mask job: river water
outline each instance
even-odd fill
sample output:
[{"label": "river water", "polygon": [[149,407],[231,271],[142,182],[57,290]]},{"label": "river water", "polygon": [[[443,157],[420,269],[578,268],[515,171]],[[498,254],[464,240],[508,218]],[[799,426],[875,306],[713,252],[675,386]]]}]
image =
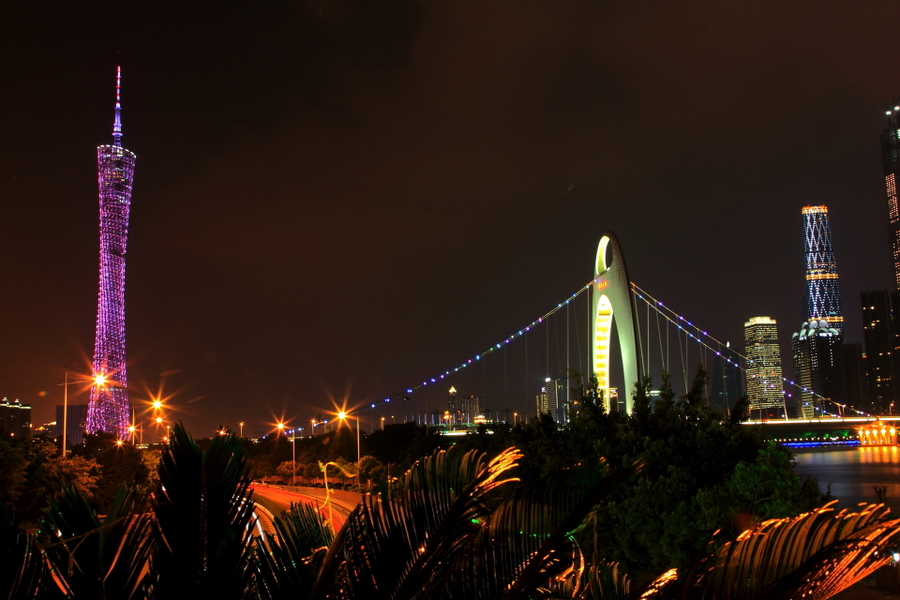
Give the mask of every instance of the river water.
[{"label": "river water", "polygon": [[887,487],[885,504],[890,507],[893,513],[900,513],[900,447],[858,447],[839,449],[826,449],[794,450],[797,465],[795,470],[799,475],[816,477],[822,490],[831,482],[831,493],[839,499],[838,507],[849,507],[862,502],[874,503],[878,500],[872,486]]}]

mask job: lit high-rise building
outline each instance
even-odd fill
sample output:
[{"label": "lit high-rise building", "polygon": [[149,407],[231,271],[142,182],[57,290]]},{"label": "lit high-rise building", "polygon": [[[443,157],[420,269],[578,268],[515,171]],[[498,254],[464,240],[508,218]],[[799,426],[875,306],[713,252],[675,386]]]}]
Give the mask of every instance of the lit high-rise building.
[{"label": "lit high-rise building", "polygon": [[11,401],[4,397],[0,403],[0,435],[28,439],[31,429],[31,413],[32,407],[26,404],[22,404],[18,399]]},{"label": "lit high-rise building", "polygon": [[115,113],[112,144],[98,147],[99,214],[100,220],[100,260],[98,306],[93,364],[92,370],[95,383],[91,388],[86,431],[90,433],[104,432],[113,434],[122,439],[126,438],[129,422],[129,405],[125,353],[125,259],[130,205],[136,155],[121,146],[121,104],[120,97],[121,71],[121,67],[117,71]]},{"label": "lit high-rise building", "polygon": [[[784,405],[782,371],[776,321],[766,316],[752,318],[744,324],[745,332],[745,354],[747,361],[745,373],[746,377],[746,389],[752,416],[766,418],[770,416],[782,416],[781,411]],[[758,410],[758,415],[752,412]]]},{"label": "lit high-rise building", "polygon": [[807,206],[802,208],[804,243],[806,262],[807,300],[808,310],[807,318],[811,320],[827,320],[831,327],[843,334],[843,321],[838,274],[837,272],[827,206]]},{"label": "lit high-rise building", "polygon": [[545,413],[550,415],[554,421],[560,423],[564,422],[565,402],[565,380],[559,377],[546,377],[545,384],[541,389],[541,393],[536,396],[536,408],[538,414]]},{"label": "lit high-rise building", "polygon": [[887,414],[897,409],[898,393],[898,363],[900,359],[900,292],[886,290],[861,291],[862,314],[864,330],[865,352],[863,364],[866,375],[867,390],[873,412]]},{"label": "lit high-rise building", "polygon": [[839,332],[823,320],[813,320],[803,323],[801,330],[792,335],[792,351],[795,368],[795,375],[799,388],[799,416],[805,418],[822,417],[833,411],[836,405],[845,402],[843,353],[842,349],[843,341]]},{"label": "lit high-rise building", "polygon": [[900,207],[898,203],[897,187],[900,176],[900,103],[896,104],[892,102],[891,106],[886,110],[887,120],[886,128],[881,136],[881,145],[889,224],[889,231],[894,269],[895,285],[900,290]]}]

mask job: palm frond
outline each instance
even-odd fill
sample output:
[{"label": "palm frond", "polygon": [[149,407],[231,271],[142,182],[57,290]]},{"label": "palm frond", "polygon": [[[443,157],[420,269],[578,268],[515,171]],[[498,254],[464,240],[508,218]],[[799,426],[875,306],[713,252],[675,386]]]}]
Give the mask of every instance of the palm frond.
[{"label": "palm frond", "polygon": [[216,435],[204,453],[180,423],[173,428],[170,445],[163,451],[159,465],[159,480],[153,503],[158,525],[160,551],[157,559],[159,577],[157,596],[167,598],[188,597],[243,598],[250,588],[252,573],[250,562],[253,545],[249,542],[254,518],[246,460],[238,440],[232,435]]},{"label": "palm frond", "polygon": [[318,509],[308,504],[292,504],[291,509],[274,518],[275,538],[264,535],[257,538],[256,549],[257,588],[261,600],[286,600],[290,598],[295,600],[307,597],[316,581],[322,564],[334,539],[332,529],[326,525]]},{"label": "palm frond", "polygon": [[34,536],[28,533],[17,524],[3,502],[0,502],[0,598],[12,600],[33,600],[45,598],[50,576],[41,551]]},{"label": "palm frond", "polygon": [[448,451],[440,450],[418,462],[394,485],[389,485],[381,496],[366,495],[340,531],[323,566],[317,586],[317,595],[339,598],[357,598],[394,600],[409,599],[421,596],[430,579],[443,563],[451,561],[462,546],[462,540],[476,531],[489,512],[482,500],[488,492],[514,479],[505,476],[522,455],[512,447],[488,462],[485,454],[472,451],[464,453],[452,446]]},{"label": "palm frond", "polygon": [[434,583],[445,581],[450,585],[447,590],[432,589],[432,595],[458,595],[474,598],[505,598],[512,599],[548,596],[565,581],[576,582],[573,593],[579,593],[578,584],[585,566],[581,551],[572,536],[582,525],[587,514],[623,479],[641,468],[637,464],[609,475],[604,463],[587,465],[580,465],[552,474],[521,488],[502,502],[470,539],[460,554],[464,563],[451,565],[445,578],[435,578]]},{"label": "palm frond", "polygon": [[66,488],[44,512],[41,522],[41,538],[49,561],[57,575],[55,580],[63,593],[106,600],[132,600],[146,597],[150,583],[148,577],[152,547],[150,541],[150,514],[140,509],[136,491],[132,488],[120,488],[107,515],[101,519],[85,496],[74,488]]},{"label": "palm frond", "polygon": [[602,561],[595,565],[591,565],[580,573],[578,577],[566,578],[555,586],[554,592],[548,600],[579,598],[579,600],[630,600],[632,591],[632,580],[621,568],[619,562]]},{"label": "palm frond", "polygon": [[678,585],[665,587],[662,591],[641,596],[649,598],[728,598],[736,600],[775,600],[802,597],[806,600],[823,600],[854,584],[888,562],[890,557],[886,550],[900,532],[900,519],[890,519],[890,510],[881,505],[861,505],[858,511],[833,511],[833,502],[820,509],[791,518],[769,520],[741,534],[735,541],[727,543],[697,566],[692,573],[679,578]]}]

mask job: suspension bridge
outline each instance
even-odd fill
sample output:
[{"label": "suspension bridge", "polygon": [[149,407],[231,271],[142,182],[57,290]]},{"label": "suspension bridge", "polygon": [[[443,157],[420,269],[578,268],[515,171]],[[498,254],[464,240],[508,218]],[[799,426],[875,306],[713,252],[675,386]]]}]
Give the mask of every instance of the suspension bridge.
[{"label": "suspension bridge", "polygon": [[[566,406],[573,386],[584,385],[593,373],[608,410],[631,410],[635,383],[650,375],[657,381],[663,371],[669,373],[676,391],[687,391],[700,365],[713,375],[707,382],[706,397],[727,414],[738,399],[737,395],[712,398],[717,377],[743,379],[747,368],[753,366],[753,359],[740,353],[633,282],[629,276],[621,246],[612,231],[602,234],[594,265],[594,277],[536,319],[459,363],[414,382],[392,395],[360,407],[349,407],[349,415],[370,430],[392,423],[412,421],[425,424],[449,426],[487,421],[506,421],[512,423],[532,417],[539,411],[538,398],[556,385],[562,396],[555,400]],[[775,382],[768,382],[784,390],[780,407],[751,410],[751,422],[764,421],[772,425],[820,422],[827,428],[876,418],[839,398],[826,398],[782,376]],[[813,419],[799,419],[790,399],[804,391],[817,400]],[[319,417],[313,420],[313,430],[328,421]]]}]

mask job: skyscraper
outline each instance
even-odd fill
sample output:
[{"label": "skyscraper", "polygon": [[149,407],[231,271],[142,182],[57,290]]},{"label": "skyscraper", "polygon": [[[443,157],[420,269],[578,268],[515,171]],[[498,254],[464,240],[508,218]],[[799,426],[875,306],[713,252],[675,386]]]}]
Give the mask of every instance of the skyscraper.
[{"label": "skyscraper", "polygon": [[867,382],[867,388],[873,411],[884,414],[893,412],[898,398],[898,385],[897,374],[900,355],[900,293],[888,290],[861,291],[861,298],[865,347],[866,353],[863,361]]},{"label": "skyscraper", "polygon": [[799,415],[804,418],[820,417],[834,411],[834,406],[845,402],[843,353],[842,349],[843,341],[839,332],[823,320],[812,320],[803,323],[801,330],[792,335],[792,350],[795,368],[795,375],[800,387],[799,394]]},{"label": "skyscraper", "polygon": [[747,359],[746,372],[746,388],[751,412],[751,416],[755,416],[752,411],[760,411],[762,418],[768,418],[769,414],[781,416],[781,410],[784,405],[781,361],[777,333],[776,321],[766,316],[752,318],[744,324],[745,330],[745,355]]},{"label": "skyscraper", "polygon": [[807,206],[802,208],[806,269],[808,320],[826,320],[833,328],[843,335],[843,319],[838,276],[833,249],[832,239],[827,206]]},{"label": "skyscraper", "polygon": [[900,174],[900,105],[893,105],[887,111],[887,125],[881,136],[882,159],[886,190],[889,224],[889,232],[892,249],[895,281],[895,285],[900,289],[900,208],[898,204],[897,185]]},{"label": "skyscraper", "polygon": [[125,260],[129,215],[135,160],[135,155],[122,147],[121,106],[120,96],[121,72],[120,66],[117,70],[115,114],[112,145],[100,145],[97,150],[98,158],[99,208],[100,226],[100,260],[98,306],[93,363],[94,384],[91,388],[87,422],[88,433],[107,432],[124,439],[127,434],[129,415],[125,353]]},{"label": "skyscraper", "polygon": [[547,377],[539,395],[536,396],[536,408],[538,414],[544,413],[549,414],[557,423],[564,423],[565,380],[560,377]]}]

